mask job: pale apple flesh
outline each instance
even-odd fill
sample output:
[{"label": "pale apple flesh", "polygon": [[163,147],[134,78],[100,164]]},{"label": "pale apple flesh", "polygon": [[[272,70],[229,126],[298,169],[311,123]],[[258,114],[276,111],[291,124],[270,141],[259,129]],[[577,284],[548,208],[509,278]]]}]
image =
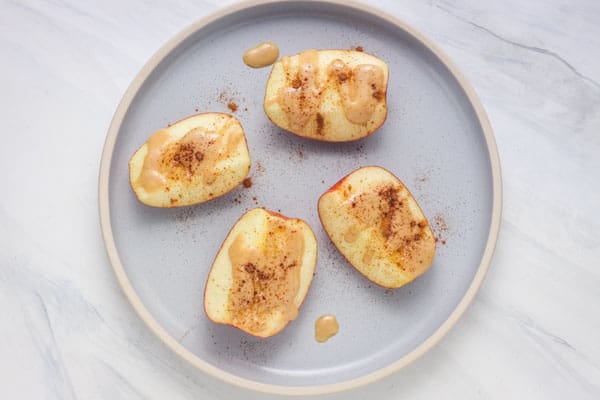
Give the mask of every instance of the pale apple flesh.
[{"label": "pale apple flesh", "polygon": [[299,54],[283,58],[274,65],[267,83],[264,104],[265,113],[271,121],[281,128],[300,136],[321,141],[342,142],[357,140],[370,135],[384,123],[387,115],[386,97],[388,77],[388,65],[379,58],[363,52],[347,50],[308,50]]},{"label": "pale apple flesh", "polygon": [[211,267],[205,288],[204,301],[205,311],[209,319],[217,323],[231,325],[256,337],[270,337],[281,331],[291,321],[296,318],[299,309],[308,292],[312,280],[317,258],[317,243],[314,233],[307,223],[299,219],[288,218],[280,214],[258,208],[254,208],[243,215],[233,227],[226,238]]},{"label": "pale apple flesh", "polygon": [[433,262],[436,247],[435,238],[427,220],[412,194],[397,177],[383,168],[371,166],[361,168],[348,175],[321,196],[318,205],[319,214],[323,227],[335,245],[348,262],[367,278],[378,285],[388,288],[398,288],[410,282],[425,272]]},{"label": "pale apple flesh", "polygon": [[139,201],[147,205],[157,207],[173,207],[190,205],[204,202],[220,196],[230,191],[242,182],[249,172],[251,165],[250,157],[244,131],[239,121],[230,115],[221,113],[204,113],[189,117],[156,132],[136,151],[129,161],[130,183]]}]

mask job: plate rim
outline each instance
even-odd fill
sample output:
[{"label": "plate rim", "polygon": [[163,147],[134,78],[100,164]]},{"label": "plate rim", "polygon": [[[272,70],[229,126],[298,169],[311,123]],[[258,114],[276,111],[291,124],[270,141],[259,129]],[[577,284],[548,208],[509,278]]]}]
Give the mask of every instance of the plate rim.
[{"label": "plate rim", "polygon": [[160,325],[141,300],[127,276],[115,244],[110,217],[109,187],[111,166],[115,145],[125,114],[142,85],[158,65],[177,46],[200,29],[228,15],[261,5],[294,2],[299,0],[246,0],[222,8],[197,20],[173,36],[155,52],[136,75],[121,98],[109,126],[102,152],[99,171],[98,196],[100,227],[109,262],[126,297],[138,315],[151,331],[174,353],[208,375],[239,387],[269,394],[298,396],[330,394],[350,390],[372,383],[390,375],[416,360],[436,345],[450,330],[462,316],[478,291],[489,268],[499,234],[502,210],[502,181],[499,154],[490,122],[477,94],[461,71],[437,44],[401,19],[378,8],[352,0],[304,0],[300,1],[327,4],[349,8],[381,18],[407,33],[432,52],[454,77],[465,94],[474,110],[483,133],[490,160],[492,177],[492,209],[487,240],[477,272],[464,295],[445,321],[427,338],[407,354],[390,364],[362,376],[330,384],[291,386],[268,384],[241,377],[210,364],[183,346]]}]

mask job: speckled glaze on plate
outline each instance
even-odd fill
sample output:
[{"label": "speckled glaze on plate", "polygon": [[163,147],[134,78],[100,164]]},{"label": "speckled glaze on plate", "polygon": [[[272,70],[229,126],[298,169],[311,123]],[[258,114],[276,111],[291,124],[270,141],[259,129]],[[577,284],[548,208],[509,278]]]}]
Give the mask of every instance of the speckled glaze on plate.
[{"label": "speckled glaze on plate", "polygon": [[[401,21],[367,6],[344,2],[293,1],[287,2],[254,1],[234,5],[195,23],[168,42],[145,65],[123,97],[109,129],[100,169],[99,202],[102,231],[109,258],[124,292],[142,319],[172,350],[203,371],[233,384],[264,392],[299,395],[330,393],[368,384],[403,367],[431,348],[458,320],[479,288],[490,262],[498,232],[501,209],[501,172],[493,134],[477,96],[455,66],[431,41]],[[313,284],[297,319],[278,335],[268,339],[253,338],[236,329],[208,321],[203,310],[203,287],[212,261],[232,224],[246,211],[258,205],[306,220],[313,227],[319,242],[319,258]],[[301,139],[274,126],[263,113],[262,102],[269,68],[255,70],[245,66],[241,58],[245,50],[264,40],[275,40],[284,56],[312,48],[324,49],[361,47],[386,61],[390,68],[387,120],[381,129],[364,140],[346,144],[327,144]],[[395,173],[414,194],[439,238],[435,261],[429,271],[411,284],[396,290],[385,290],[366,280],[341,257],[323,230],[317,216],[317,198],[335,182],[359,166],[379,165]],[[252,187],[241,187],[209,203],[178,209],[156,209],[140,205],[128,183],[128,157],[157,129],[197,112],[228,112],[233,102],[248,139],[252,160]],[[336,314],[340,327],[338,335],[322,345],[314,340],[314,320],[324,313]]]}]

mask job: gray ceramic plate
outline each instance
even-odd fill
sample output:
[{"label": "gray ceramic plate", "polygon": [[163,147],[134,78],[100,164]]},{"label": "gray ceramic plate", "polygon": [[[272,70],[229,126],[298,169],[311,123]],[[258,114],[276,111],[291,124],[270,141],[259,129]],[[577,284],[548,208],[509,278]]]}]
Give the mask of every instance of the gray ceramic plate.
[{"label": "gray ceramic plate", "polygon": [[[426,38],[399,20],[364,6],[317,2],[255,2],[238,4],[194,24],[166,44],[146,65],[129,88],[117,110],[108,135],[101,166],[100,207],[103,234],[112,265],[130,301],[145,322],[174,351],[204,371],[231,383],[266,392],[294,394],[326,393],[355,387],[387,375],[417,358],[441,338],[465,310],[485,275],[495,244],[500,219],[501,195],[499,163],[492,133],[476,95],[446,56]],[[245,211],[258,205],[306,220],[314,229],[319,242],[317,273],[299,316],[281,333],[269,339],[253,338],[236,329],[209,322],[203,311],[203,290],[211,262],[231,226]],[[262,101],[269,68],[256,70],[245,67],[241,58],[244,50],[264,40],[276,41],[283,54],[294,54],[309,48],[329,49],[359,46],[389,63],[388,117],[383,127],[365,140],[347,144],[328,144],[303,140],[274,127],[263,113]],[[327,238],[317,216],[317,199],[327,188],[349,172],[364,165],[380,165],[395,173],[412,190],[440,239],[435,261],[428,273],[399,290],[385,290],[370,283],[344,260]],[[156,130],[193,113],[211,111],[227,112],[229,101],[239,106],[235,114],[246,130],[253,163],[251,188],[241,187],[210,203],[179,209],[153,209],[138,203],[128,183],[128,158]],[[316,342],[313,335],[314,320],[323,313],[335,313],[341,326],[339,334],[323,345]]]}]

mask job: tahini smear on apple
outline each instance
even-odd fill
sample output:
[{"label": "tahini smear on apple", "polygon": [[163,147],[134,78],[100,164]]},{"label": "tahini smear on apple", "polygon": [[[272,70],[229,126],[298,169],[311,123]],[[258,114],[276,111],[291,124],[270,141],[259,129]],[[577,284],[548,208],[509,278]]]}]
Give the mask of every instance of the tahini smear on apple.
[{"label": "tahini smear on apple", "polygon": [[372,282],[387,288],[398,288],[410,282],[425,272],[433,262],[436,247],[434,235],[425,216],[413,196],[399,179],[387,170],[374,166],[359,168],[337,183],[320,197],[318,205],[318,212],[324,228],[334,244],[351,265]]},{"label": "tahini smear on apple", "polygon": [[271,121],[281,128],[300,136],[321,141],[342,142],[357,140],[370,135],[384,123],[387,115],[386,97],[388,77],[388,66],[384,61],[367,53],[349,50],[307,50],[299,54],[285,57],[274,65],[267,83],[264,104],[265,113]]},{"label": "tahini smear on apple", "polygon": [[281,331],[288,323],[296,318],[298,310],[307,294],[312,280],[317,258],[317,243],[315,235],[307,223],[299,219],[288,218],[276,212],[255,208],[243,215],[233,227],[225,240],[212,265],[205,288],[204,304],[207,317],[215,322],[233,326],[257,337],[269,337]]},{"label": "tahini smear on apple", "polygon": [[239,121],[230,115],[219,113],[204,113],[189,117],[156,132],[134,154],[129,161],[130,183],[138,199],[146,205],[157,207],[175,207],[201,203],[220,196],[230,191],[242,182],[249,172],[251,165],[250,157],[244,132]]}]

